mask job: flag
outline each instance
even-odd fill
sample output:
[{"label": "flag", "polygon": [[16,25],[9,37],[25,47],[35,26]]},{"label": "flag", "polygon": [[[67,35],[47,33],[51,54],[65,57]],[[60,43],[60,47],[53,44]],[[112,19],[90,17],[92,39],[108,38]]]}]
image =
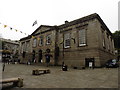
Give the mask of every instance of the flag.
[{"label": "flag", "polygon": [[16,32],[18,31],[17,29]]},{"label": "flag", "polygon": [[34,36],[31,37],[34,38]]},{"label": "flag", "polygon": [[11,26],[10,29],[12,30]]},{"label": "flag", "polygon": [[4,28],[8,27],[6,26],[8,25],[4,25]]},{"label": "flag", "polygon": [[40,40],[39,36],[37,39]]},{"label": "flag", "polygon": [[33,24],[32,26],[36,25],[37,23],[37,19]]}]

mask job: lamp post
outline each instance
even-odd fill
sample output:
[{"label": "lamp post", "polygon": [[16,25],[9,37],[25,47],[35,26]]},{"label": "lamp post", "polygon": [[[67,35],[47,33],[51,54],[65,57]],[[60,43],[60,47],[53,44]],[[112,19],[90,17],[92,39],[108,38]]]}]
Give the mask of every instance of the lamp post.
[{"label": "lamp post", "polygon": [[[59,44],[62,44],[63,52],[62,50],[63,58],[63,65],[64,63],[64,33],[63,35],[63,41]],[[76,43],[75,38],[72,38],[70,39],[74,41],[74,45]]]},{"label": "lamp post", "polygon": [[62,44],[63,52],[62,50],[63,58],[64,60],[64,33],[63,35],[63,41],[59,44]]}]

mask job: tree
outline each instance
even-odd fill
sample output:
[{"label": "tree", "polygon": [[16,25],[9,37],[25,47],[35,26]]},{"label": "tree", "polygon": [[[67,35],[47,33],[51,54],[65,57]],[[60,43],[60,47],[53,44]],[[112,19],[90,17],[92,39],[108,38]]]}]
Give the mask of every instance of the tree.
[{"label": "tree", "polygon": [[0,40],[0,49],[2,49],[3,50],[5,46],[5,41]]},{"label": "tree", "polygon": [[113,37],[115,46],[116,49],[120,49],[120,31],[116,31],[113,33]]},{"label": "tree", "polygon": [[118,57],[117,55],[118,62],[120,59],[120,31],[115,31],[113,34],[113,36],[115,47],[118,52]]}]

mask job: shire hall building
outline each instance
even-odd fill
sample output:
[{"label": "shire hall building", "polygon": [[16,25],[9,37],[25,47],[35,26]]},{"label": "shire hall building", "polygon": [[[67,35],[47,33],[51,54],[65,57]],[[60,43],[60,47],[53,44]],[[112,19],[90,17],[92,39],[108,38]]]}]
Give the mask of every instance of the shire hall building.
[{"label": "shire hall building", "polygon": [[49,50],[51,55],[52,55],[50,62],[51,65],[62,65],[63,62],[70,67],[87,67],[89,66],[89,62],[92,62],[95,67],[99,67],[105,64],[106,61],[110,59],[114,59],[114,42],[112,36],[112,34],[108,28],[98,14],[94,13],[94,14],[89,15],[73,21],[67,22],[69,21],[65,21],[65,23],[61,25],[57,26],[52,26],[42,25],[37,28],[32,34],[27,37],[20,39],[20,52],[19,50],[20,55],[20,59],[22,63],[26,63],[29,61],[34,62],[35,59],[36,61],[36,63],[40,63],[44,65],[45,61],[46,61],[45,58],[46,50]]}]

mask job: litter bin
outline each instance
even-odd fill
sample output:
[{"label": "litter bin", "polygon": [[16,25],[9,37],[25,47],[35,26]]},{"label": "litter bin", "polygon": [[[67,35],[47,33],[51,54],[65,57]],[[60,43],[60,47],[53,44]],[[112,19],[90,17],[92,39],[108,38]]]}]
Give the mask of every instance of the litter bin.
[{"label": "litter bin", "polygon": [[62,70],[65,71],[67,71],[67,65],[63,65],[65,66],[62,66]]}]

